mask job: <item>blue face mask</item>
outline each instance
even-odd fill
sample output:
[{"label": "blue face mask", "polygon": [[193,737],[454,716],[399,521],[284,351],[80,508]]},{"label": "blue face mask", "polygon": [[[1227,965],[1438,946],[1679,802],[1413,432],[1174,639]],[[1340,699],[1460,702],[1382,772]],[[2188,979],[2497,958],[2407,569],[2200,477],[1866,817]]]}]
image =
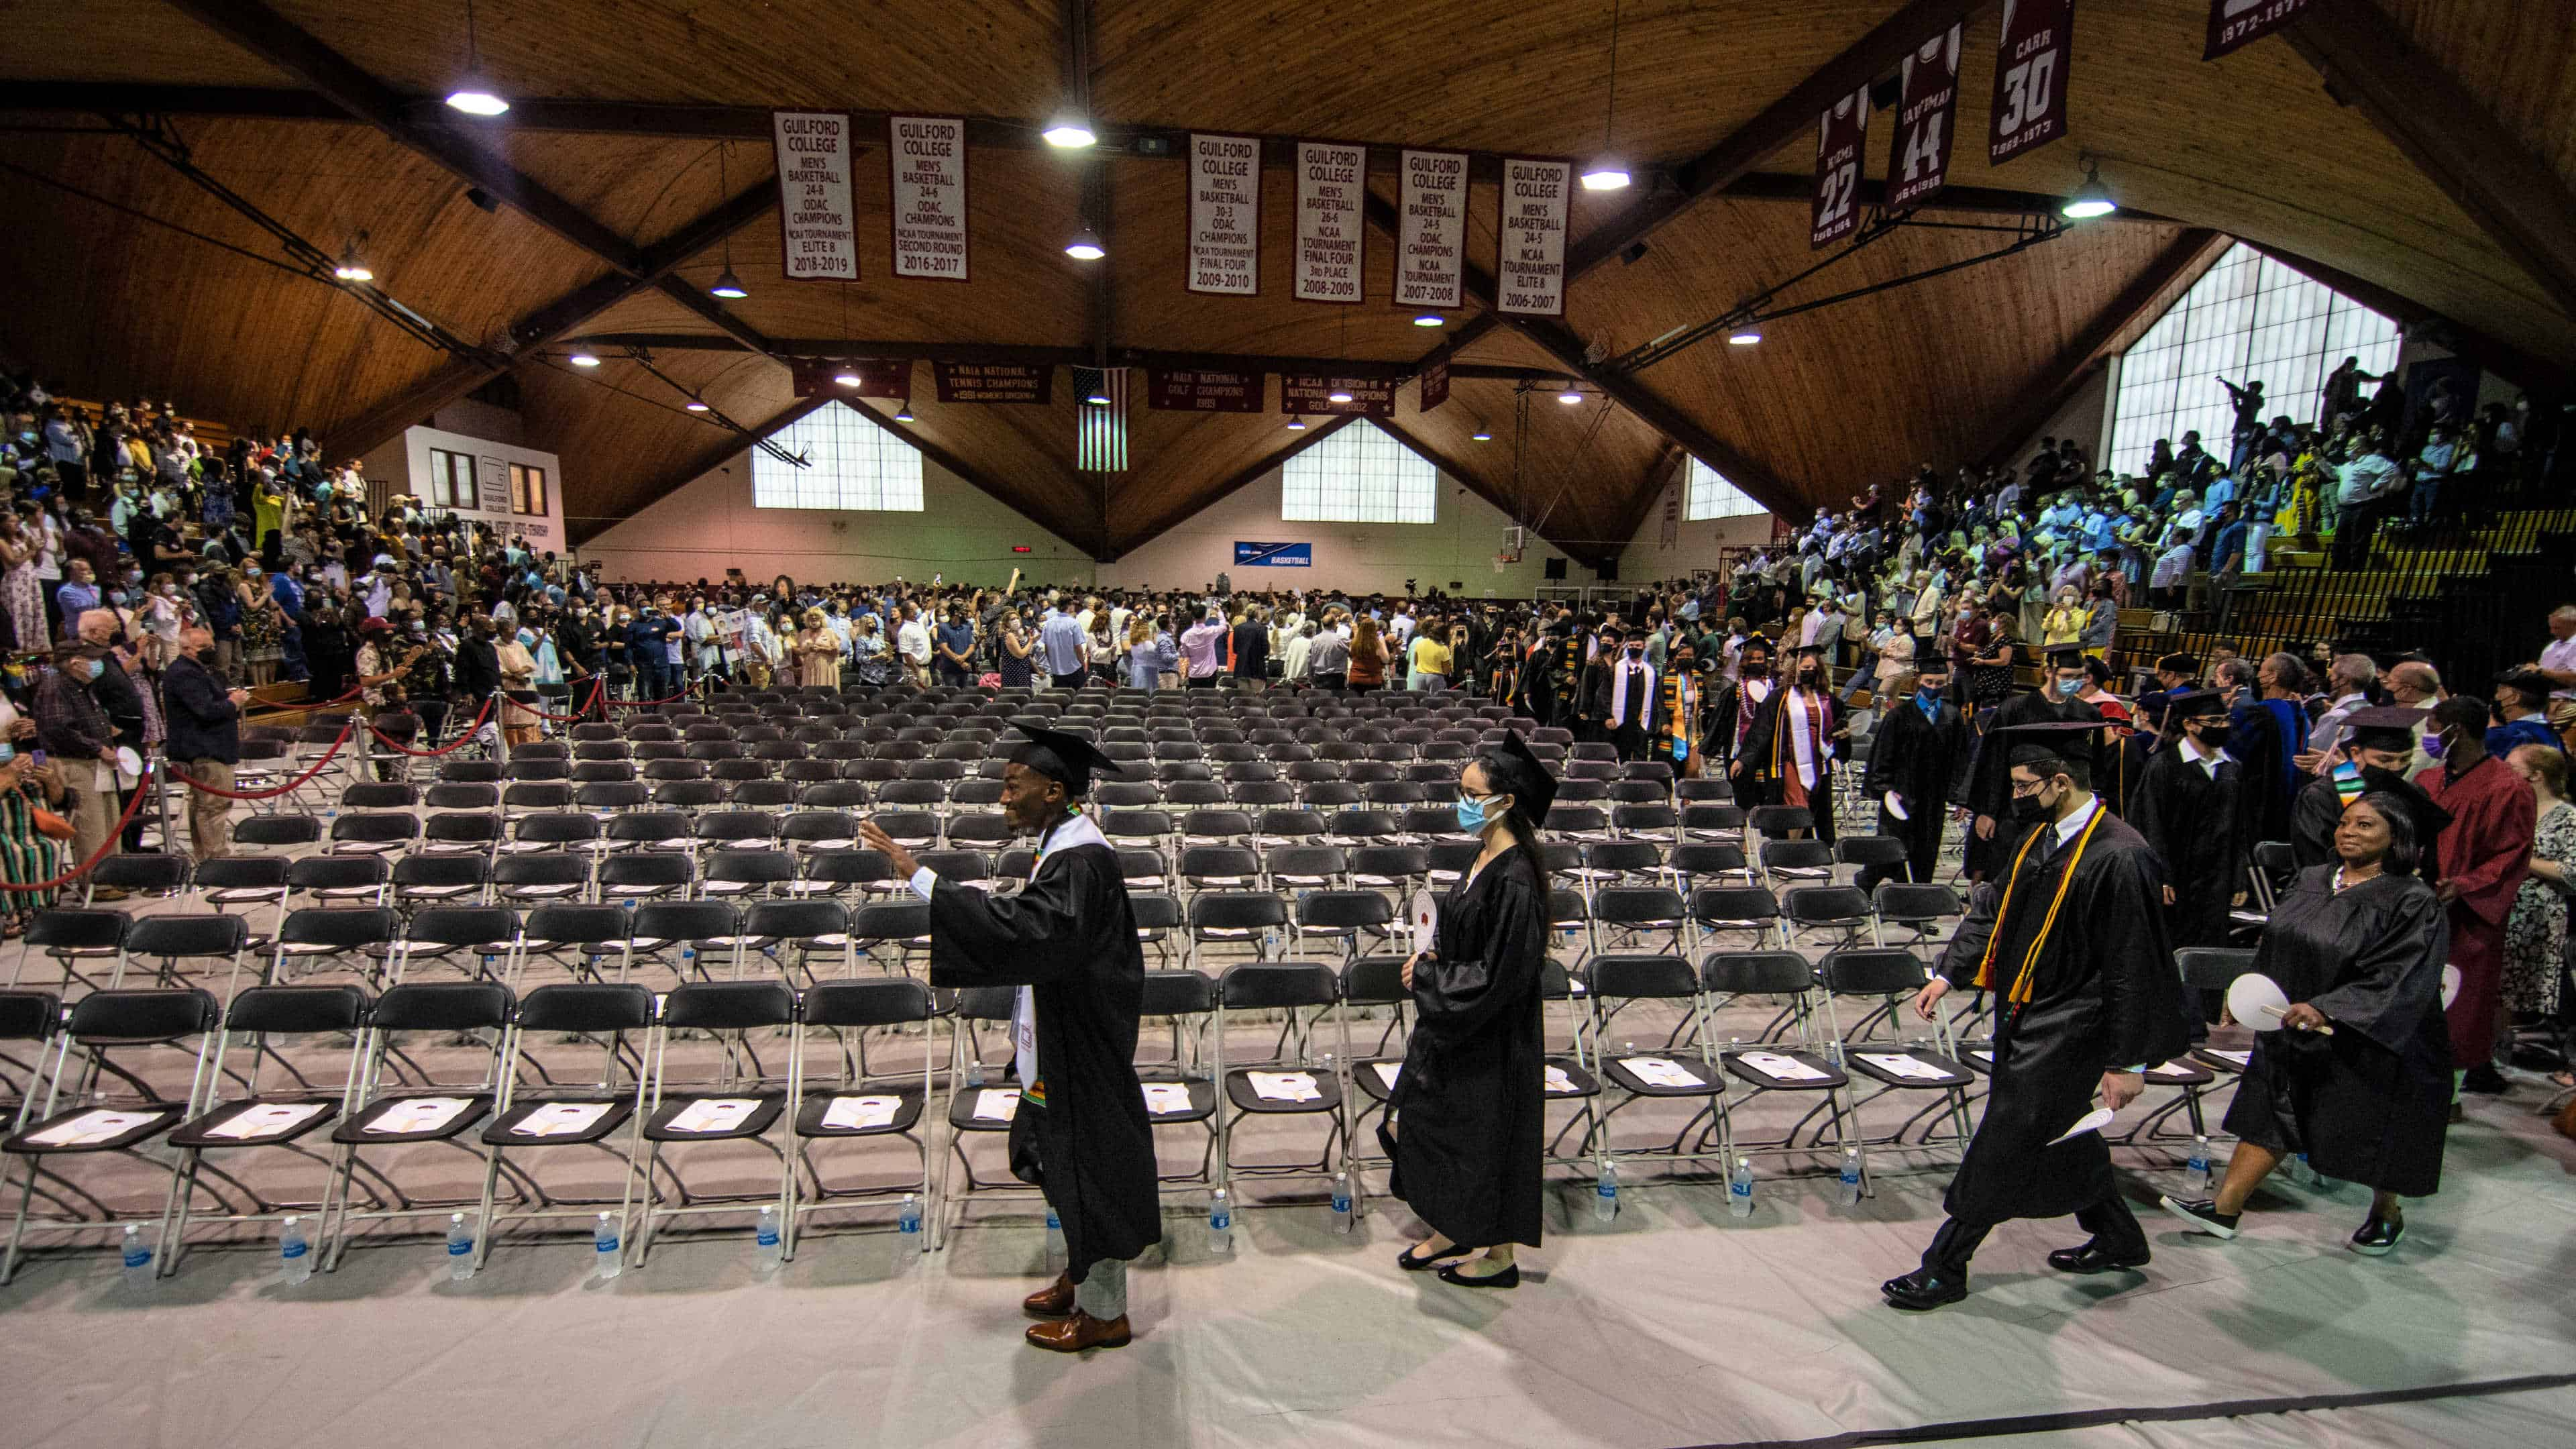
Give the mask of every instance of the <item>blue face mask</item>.
[{"label": "blue face mask", "polygon": [[14,760],[16,753],[12,745],[4,741],[0,741],[0,765],[4,765]]},{"label": "blue face mask", "polygon": [[1935,707],[1940,701],[1941,695],[1939,691],[1926,687],[1918,688],[1917,699],[1925,709],[1929,710]]},{"label": "blue face mask", "polygon": [[2060,696],[2067,698],[2073,698],[2082,686],[2083,680],[2060,680],[2055,683]]},{"label": "blue face mask", "polygon": [[104,668],[104,660],[91,659],[86,662],[86,677],[94,681],[103,676]]},{"label": "blue face mask", "polygon": [[1480,833],[1491,821],[1492,817],[1489,813],[1489,802],[1483,799],[1461,798],[1456,804],[1456,816],[1460,827],[1463,831]]}]

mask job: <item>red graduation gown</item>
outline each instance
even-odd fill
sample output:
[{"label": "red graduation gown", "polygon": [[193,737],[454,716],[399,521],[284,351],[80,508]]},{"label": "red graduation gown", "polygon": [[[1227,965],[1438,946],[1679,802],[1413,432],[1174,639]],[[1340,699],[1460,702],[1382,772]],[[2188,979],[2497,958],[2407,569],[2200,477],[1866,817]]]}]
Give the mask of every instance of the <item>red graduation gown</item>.
[{"label": "red graduation gown", "polygon": [[2439,877],[2459,891],[2449,907],[2450,961],[2461,973],[2460,989],[2447,1013],[2454,1066],[2464,1068],[2492,1060],[2500,1002],[2505,940],[2504,923],[2525,875],[2536,826],[2536,800],[2529,786],[2502,762],[2490,756],[2454,777],[2446,764],[2432,767],[2414,777],[2429,799],[2453,818],[2438,838]]}]

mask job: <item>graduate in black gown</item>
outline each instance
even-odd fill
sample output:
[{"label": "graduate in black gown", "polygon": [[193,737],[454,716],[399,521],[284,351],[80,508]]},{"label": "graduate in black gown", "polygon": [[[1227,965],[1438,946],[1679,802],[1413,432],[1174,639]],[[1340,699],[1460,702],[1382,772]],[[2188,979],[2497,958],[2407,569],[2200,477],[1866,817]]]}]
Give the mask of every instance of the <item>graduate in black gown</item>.
[{"label": "graduate in black gown", "polygon": [[1820,649],[1803,645],[1790,653],[1786,681],[1750,707],[1737,759],[1729,766],[1739,803],[1748,808],[1770,805],[1808,809],[1814,822],[1816,838],[1829,843],[1835,840],[1832,762],[1835,751],[1836,711]]},{"label": "graduate in black gown", "polygon": [[2248,1196],[2284,1156],[2301,1151],[2320,1174],[2374,1189],[2369,1216],[2349,1243],[2360,1254],[2385,1255],[2405,1236],[2401,1196],[2427,1197],[2437,1190],[2452,1091],[2452,1051],[2440,994],[2450,935],[2447,913],[2432,887],[2412,873],[2419,847],[2403,800],[2373,791],[2342,812],[2335,831],[2338,865],[2309,867],[2273,911],[2254,968],[2278,983],[2290,1004],[2278,1021],[2255,1022],[2255,1046],[2223,1125],[2240,1139],[2215,1198],[2184,1202],[2167,1196],[2162,1206],[2195,1232],[2233,1239]]},{"label": "graduate in black gown", "polygon": [[[1540,978],[1547,951],[1549,897],[1537,836],[1557,786],[1515,733],[1484,752],[1461,771],[1459,826],[1480,835],[1481,853],[1441,904],[1434,949],[1410,958],[1402,969],[1416,1017],[1379,1137],[1393,1162],[1390,1187],[1432,1231],[1397,1259],[1405,1270],[1437,1269],[1441,1279],[1461,1286],[1511,1288],[1519,1282],[1514,1246],[1541,1242],[1544,1087]],[[1442,1265],[1482,1249],[1481,1257]]]},{"label": "graduate in black gown", "polygon": [[1061,1352],[1128,1344],[1126,1263],[1161,1239],[1157,1168],[1149,1119],[1134,1064],[1145,972],[1134,919],[1115,851],[1078,805],[1094,772],[1116,774],[1120,768],[1079,737],[1015,721],[1029,738],[1007,766],[1000,804],[1016,830],[1037,836],[1039,863],[1017,895],[1001,897],[936,877],[869,821],[861,826],[864,843],[883,853],[931,907],[931,984],[946,988],[1018,986],[1012,1024],[1013,1070],[1023,1092],[1009,1132],[1012,1172],[1039,1187],[1062,1225],[1069,1267],[1053,1284],[1024,1301],[1029,1314],[1051,1320],[1028,1328],[1030,1343]]},{"label": "graduate in black gown", "polygon": [[[2126,818],[2155,851],[2164,869],[2162,897],[2169,944],[2175,949],[2228,945],[2233,898],[2246,887],[2247,844],[2240,838],[2241,808],[2238,795],[2240,765],[2226,754],[2228,720],[2222,696],[2215,691],[2197,691],[2170,696],[2166,718],[2173,743],[2151,755]],[[2196,989],[2184,987],[2181,1002],[2192,1037],[2206,1037],[2205,1016]]]},{"label": "graduate in black gown", "polygon": [[[1973,766],[1965,802],[1973,816],[1965,854],[1966,873],[1973,879],[1996,879],[2006,864],[2012,795],[2008,750],[1988,747],[2002,730],[2034,724],[2101,719],[2100,709],[2075,697],[2087,678],[2082,650],[2069,648],[2050,653],[2040,690],[2012,695],[1979,719],[1984,732]],[[2062,752],[2070,752],[2088,768],[2088,785],[2102,776],[2096,767],[2101,746],[2093,735],[2075,735],[2057,745]]]},{"label": "graduate in black gown", "polygon": [[2142,1071],[2184,1049],[2178,978],[2163,932],[2160,864],[2143,838],[2092,795],[2088,765],[2059,753],[2056,741],[2088,739],[2093,721],[2031,725],[1987,737],[1988,747],[2010,750],[2011,834],[2000,879],[1977,887],[1967,918],[1912,1008],[1928,1021],[1949,990],[1971,988],[1995,993],[1994,1057],[1987,1108],[1944,1199],[1948,1215],[1916,1269],[1881,1285],[1891,1307],[1924,1311],[1965,1297],[1970,1258],[1991,1228],[2008,1219],[2074,1215],[2091,1237],[2082,1245],[2049,1253],[2050,1267],[2079,1274],[2137,1270],[2150,1260],[2149,1242],[2114,1183],[2109,1148],[2098,1131],[2065,1136],[2099,1097],[2116,1111],[2143,1091]]},{"label": "graduate in black gown", "polygon": [[1622,761],[1642,760],[1653,725],[1653,714],[1657,691],[1657,672],[1645,661],[1646,631],[1630,631],[1614,652],[1609,646],[1584,672],[1582,715],[1594,722],[1602,737],[1613,745]]},{"label": "graduate in black gown", "polygon": [[1544,726],[1576,729],[1581,708],[1581,684],[1586,661],[1584,641],[1570,615],[1558,620],[1536,647],[1522,676],[1522,705],[1526,713]]},{"label": "graduate in black gown", "polygon": [[2405,776],[2415,748],[2414,728],[2430,711],[2392,707],[2358,709],[2346,718],[2344,736],[2319,778],[2301,790],[2293,807],[2290,844],[2299,869],[2336,863],[2333,837],[2343,811],[2366,793],[2383,792],[2398,797],[2410,818],[2420,853],[2415,873],[2429,884],[2438,884],[2435,846],[2451,816]]},{"label": "graduate in black gown", "polygon": [[1872,738],[1863,789],[1878,805],[1878,834],[1905,842],[1908,857],[1903,866],[1871,865],[1854,882],[1864,892],[1899,876],[1916,883],[1932,881],[1950,805],[1965,793],[1973,736],[1963,714],[1946,697],[1949,681],[1946,662],[1935,655],[1918,671],[1894,677],[1882,724]]}]

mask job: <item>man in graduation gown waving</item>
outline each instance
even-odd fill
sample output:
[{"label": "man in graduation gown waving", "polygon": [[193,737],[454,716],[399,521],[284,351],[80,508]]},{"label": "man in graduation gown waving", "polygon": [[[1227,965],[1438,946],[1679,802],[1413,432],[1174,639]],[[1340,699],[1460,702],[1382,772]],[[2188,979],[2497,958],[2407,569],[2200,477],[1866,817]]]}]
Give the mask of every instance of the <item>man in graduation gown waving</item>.
[{"label": "man in graduation gown waving", "polygon": [[2115,1186],[2109,1149],[2097,1130],[2067,1135],[2099,1097],[2117,1111],[2143,1090],[2142,1071],[2184,1049],[2178,980],[2163,926],[2160,863],[2136,830],[2100,807],[2085,763],[2060,753],[2061,742],[2088,740],[2092,721],[2022,726],[1988,736],[1988,746],[2009,750],[2014,837],[1998,880],[1982,885],[1936,976],[1912,1003],[1927,1021],[1946,992],[1964,986],[1995,993],[1994,1056],[1990,1102],[1944,1199],[1948,1214],[1917,1269],[1881,1285],[1891,1307],[1924,1311],[1965,1297],[1969,1258],[1992,1227],[2007,1219],[2074,1215],[2092,1238],[2048,1255],[2050,1267],[2077,1274],[2136,1270],[2150,1259],[2149,1241]]},{"label": "man in graduation gown waving", "polygon": [[1015,722],[1028,737],[1006,769],[1000,805],[1016,829],[1038,836],[1038,862],[1029,882],[1016,896],[1000,897],[936,877],[869,821],[861,833],[931,905],[931,984],[951,988],[1017,986],[1012,1025],[1014,1071],[1023,1092],[1009,1133],[1012,1171],[1039,1186],[1065,1232],[1068,1267],[1055,1283],[1024,1300],[1028,1313],[1050,1320],[1027,1329],[1031,1344],[1062,1352],[1128,1344],[1126,1263],[1161,1238],[1157,1170],[1148,1114],[1133,1063],[1145,975],[1134,920],[1114,850],[1078,805],[1094,772],[1116,773],[1118,767],[1078,736]]}]

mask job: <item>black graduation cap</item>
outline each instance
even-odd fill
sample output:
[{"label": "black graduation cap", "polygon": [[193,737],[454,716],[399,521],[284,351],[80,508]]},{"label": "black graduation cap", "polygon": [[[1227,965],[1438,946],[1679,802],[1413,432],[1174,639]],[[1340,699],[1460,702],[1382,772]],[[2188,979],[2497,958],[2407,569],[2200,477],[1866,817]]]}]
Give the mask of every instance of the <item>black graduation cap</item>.
[{"label": "black graduation cap", "polygon": [[2167,718],[2176,721],[2204,715],[2225,715],[2227,711],[2226,698],[2222,692],[2215,690],[2197,690],[2173,693],[2166,698]]},{"label": "black graduation cap", "polygon": [[2002,727],[1992,731],[1990,737],[1998,739],[2008,750],[2008,762],[2012,765],[2028,765],[2067,758],[2080,747],[2090,746],[2090,741],[2077,738],[2078,734],[2108,730],[2115,727],[2109,720],[2084,720],[2048,721]]},{"label": "black graduation cap", "polygon": [[2191,655],[2179,653],[2170,653],[2159,657],[2154,668],[2160,671],[2189,676],[2197,672],[2197,663]]},{"label": "black graduation cap", "polygon": [[2048,654],[2047,662],[2049,669],[2083,669],[2086,657],[2081,647],[2062,647],[2051,650]]},{"label": "black graduation cap", "polygon": [[1489,781],[1498,791],[1512,794],[1533,825],[1543,825],[1558,789],[1557,782],[1515,729],[1506,733],[1500,750],[1509,762],[1510,779]]},{"label": "black graduation cap", "polygon": [[1047,728],[1028,719],[1014,719],[1010,725],[1029,737],[1029,742],[1016,748],[1011,761],[1065,785],[1070,796],[1078,798],[1086,794],[1094,774],[1115,777],[1123,775],[1123,767],[1081,736],[1066,731]]},{"label": "black graduation cap", "polygon": [[2345,743],[2358,748],[2411,751],[2415,746],[2414,729],[2430,714],[2428,710],[2388,706],[2357,709],[2346,716],[2343,722],[2351,732]]}]

